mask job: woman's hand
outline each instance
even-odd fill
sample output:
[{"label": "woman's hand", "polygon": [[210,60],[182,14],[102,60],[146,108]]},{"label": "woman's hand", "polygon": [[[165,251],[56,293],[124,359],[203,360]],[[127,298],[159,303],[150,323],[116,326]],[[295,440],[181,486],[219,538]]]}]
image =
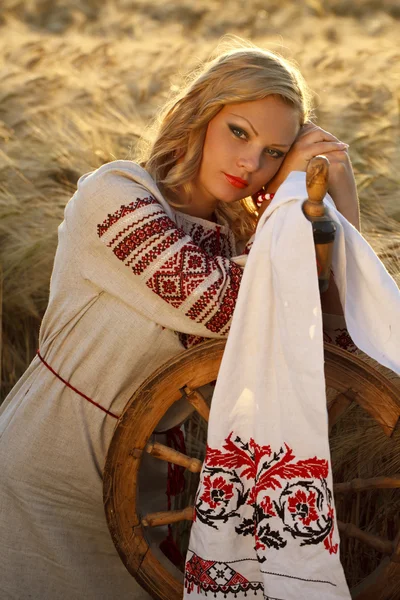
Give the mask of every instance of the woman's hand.
[{"label": "woman's hand", "polygon": [[268,192],[275,192],[281,183],[286,179],[290,172],[295,171],[306,171],[309,161],[314,157],[318,155],[327,155],[332,152],[344,154],[349,145],[339,141],[336,137],[311,123],[307,123],[301,129],[296,139],[281,165],[278,172],[268,184]]},{"label": "woman's hand", "polygon": [[[341,142],[333,135],[311,123],[307,123],[301,129],[299,134],[277,173],[267,186],[267,192],[274,193],[292,171],[306,171],[309,160],[318,155],[325,155],[330,161],[328,190],[334,201],[338,210],[358,229],[360,225],[359,220],[359,208],[355,180],[349,156],[347,151],[348,145]],[[262,205],[261,214],[267,206]]]},{"label": "woman's hand", "polygon": [[336,152],[334,151],[326,155],[330,163],[329,172],[329,180],[328,191],[335,203],[337,209],[356,229],[360,230],[360,212],[356,184],[350,158],[347,152]]}]

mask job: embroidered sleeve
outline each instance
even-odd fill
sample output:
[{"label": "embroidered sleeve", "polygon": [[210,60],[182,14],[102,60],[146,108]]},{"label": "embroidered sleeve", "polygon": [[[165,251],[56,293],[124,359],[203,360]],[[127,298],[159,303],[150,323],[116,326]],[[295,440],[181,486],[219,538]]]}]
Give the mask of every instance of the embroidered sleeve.
[{"label": "embroidered sleeve", "polygon": [[[120,191],[108,188],[110,194],[113,198],[113,212],[105,210],[97,226],[96,243],[100,247],[93,252],[104,254],[104,260],[100,259],[96,268],[91,269],[89,277],[104,289],[118,295],[145,315],[165,327],[194,336],[215,337],[225,337],[229,330],[242,276],[242,268],[224,256],[211,257],[202,249],[168,216],[167,211],[155,198],[138,185],[123,186],[125,203],[121,204],[115,202],[116,198],[122,199]],[[99,206],[111,206],[108,200],[104,201],[106,192],[102,190],[101,197],[97,198]]]}]

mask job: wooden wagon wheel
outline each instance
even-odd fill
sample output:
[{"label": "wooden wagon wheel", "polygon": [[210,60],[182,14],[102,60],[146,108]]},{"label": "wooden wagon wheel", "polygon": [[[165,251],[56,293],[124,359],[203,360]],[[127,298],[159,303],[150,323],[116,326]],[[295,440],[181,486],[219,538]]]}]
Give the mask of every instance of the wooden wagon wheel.
[{"label": "wooden wagon wheel", "polygon": [[[162,367],[139,388],[128,403],[117,425],[108,453],[104,475],[104,502],[107,520],[114,543],[127,569],[154,598],[162,600],[177,600],[183,597],[182,583],[173,577],[154,555],[146,538],[146,529],[185,520],[192,520],[193,507],[189,506],[180,511],[161,512],[142,515],[138,514],[137,480],[142,455],[148,453],[159,459],[180,465],[193,472],[201,472],[201,461],[171,449],[161,444],[149,441],[157,424],[169,408],[182,397],[186,397],[203,419],[208,420],[209,407],[197,388],[216,380],[226,341],[211,340],[181,354]],[[330,344],[325,344],[325,374],[327,386],[338,390],[338,396],[328,410],[330,426],[337,422],[351,404],[355,402],[368,412],[388,436],[392,434],[399,418],[398,388],[385,377],[359,358]],[[400,531],[394,540],[384,539],[363,531],[351,523],[338,523],[342,535],[350,536],[381,552],[384,556],[380,566],[352,591],[352,596],[358,600],[393,599],[383,592],[387,577],[400,577]],[[395,476],[335,483],[334,495],[378,488],[400,488],[400,473]]]}]

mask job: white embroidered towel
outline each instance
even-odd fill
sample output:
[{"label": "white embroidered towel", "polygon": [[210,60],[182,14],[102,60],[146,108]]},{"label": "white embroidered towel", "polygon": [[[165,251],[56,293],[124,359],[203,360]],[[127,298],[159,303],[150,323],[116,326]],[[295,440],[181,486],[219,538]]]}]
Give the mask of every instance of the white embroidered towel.
[{"label": "white embroidered towel", "polygon": [[[256,595],[272,600],[333,600],[350,598],[338,553],[339,541],[333,500],[325,391],[322,319],[311,225],[302,214],[302,201],[306,198],[305,173],[293,172],[281,187],[260,221],[244,273],[232,324],[214,393],[209,423],[207,452],[196,498],[196,514],[192,529],[185,571],[185,598],[250,598]],[[400,372],[400,295],[395,283],[365,240],[336,210],[332,202],[330,212],[338,225],[333,264],[334,273],[345,309],[348,329],[357,346],[393,370]]]}]

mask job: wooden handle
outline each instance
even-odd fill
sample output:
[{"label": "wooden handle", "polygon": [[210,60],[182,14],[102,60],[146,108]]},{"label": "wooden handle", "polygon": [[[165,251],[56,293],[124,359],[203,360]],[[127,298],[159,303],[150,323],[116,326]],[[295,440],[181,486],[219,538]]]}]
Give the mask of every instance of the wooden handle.
[{"label": "wooden handle", "polygon": [[307,217],[311,219],[314,217],[322,217],[325,213],[323,202],[323,200],[327,192],[328,186],[329,162],[325,156],[320,155],[311,159],[307,168],[306,177],[306,183],[308,198],[303,205],[303,209]]},{"label": "wooden handle", "polygon": [[326,212],[323,200],[327,191],[328,185],[329,163],[328,159],[324,156],[315,156],[309,163],[306,174],[306,183],[308,199],[303,202],[302,208],[306,217],[312,224],[317,266],[319,289],[321,293],[326,291],[329,287],[330,273],[332,258],[333,245],[336,229],[335,225]]}]

